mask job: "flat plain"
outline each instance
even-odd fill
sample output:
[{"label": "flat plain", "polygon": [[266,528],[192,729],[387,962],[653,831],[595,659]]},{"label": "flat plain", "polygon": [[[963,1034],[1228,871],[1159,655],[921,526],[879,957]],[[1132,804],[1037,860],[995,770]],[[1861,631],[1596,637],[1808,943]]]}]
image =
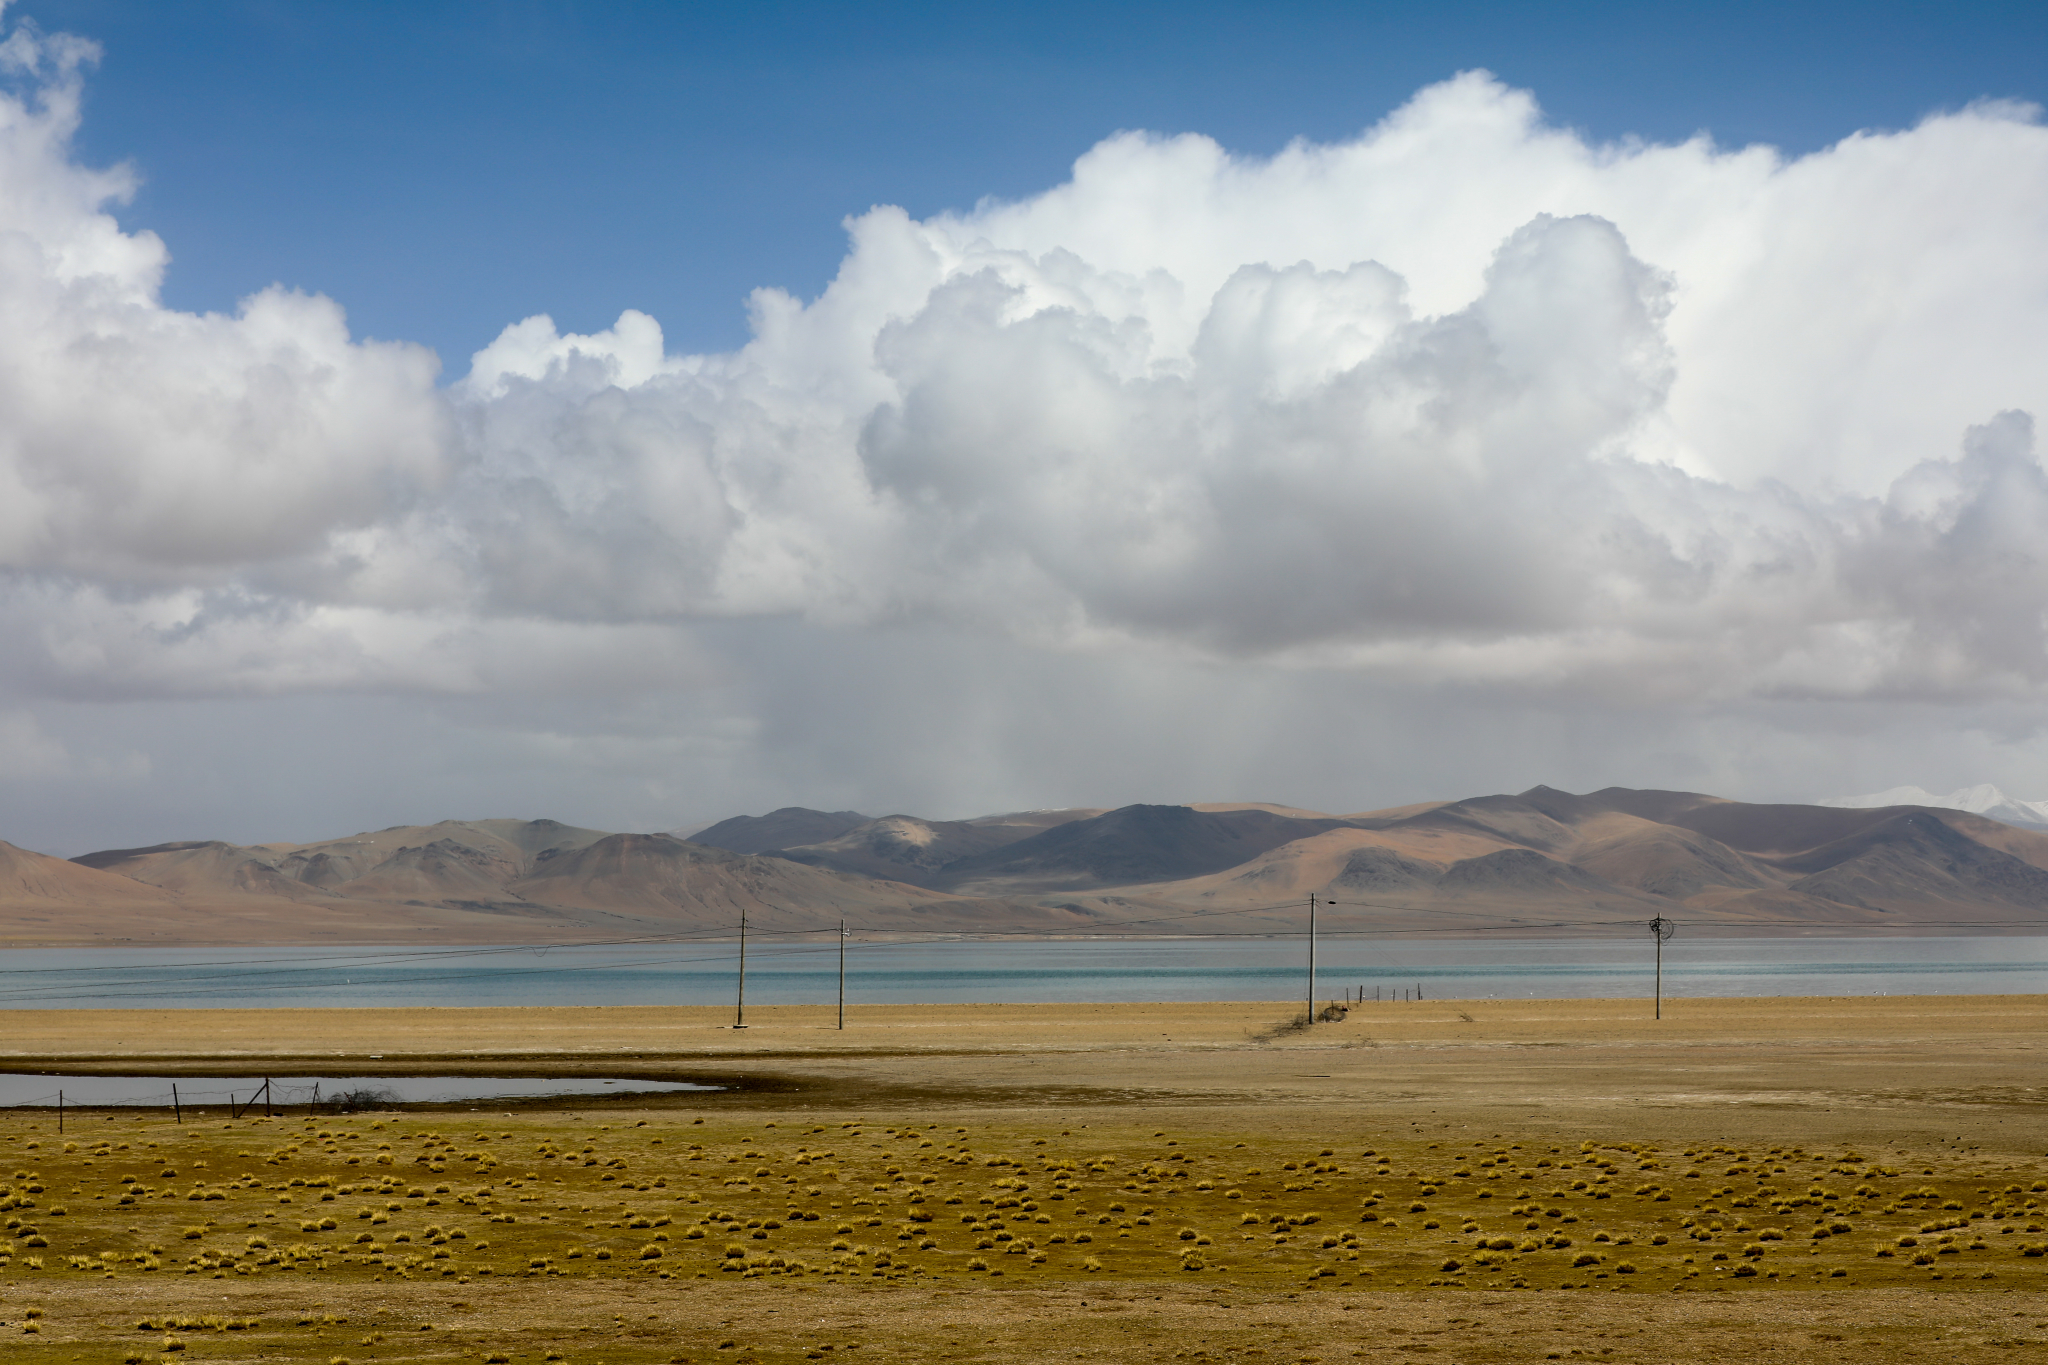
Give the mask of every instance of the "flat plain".
[{"label": "flat plain", "polygon": [[146,1074],[578,1074],[710,1081],[719,1093],[337,1113],[87,1112],[11,1111],[0,1117],[0,1357],[52,1361],[423,1361],[1160,1360],[1282,1362],[1370,1359],[1667,1361],[2023,1358],[2048,1346],[2047,1002],[2035,996],[1668,1001],[1663,1021],[1635,1000],[1364,1005],[1339,1022],[1292,1028],[1286,1004],[876,1007],[854,1009],[843,1032],[827,1009],[756,1009],[738,1032],[729,1012],[701,1009],[8,1011],[3,1069]]}]

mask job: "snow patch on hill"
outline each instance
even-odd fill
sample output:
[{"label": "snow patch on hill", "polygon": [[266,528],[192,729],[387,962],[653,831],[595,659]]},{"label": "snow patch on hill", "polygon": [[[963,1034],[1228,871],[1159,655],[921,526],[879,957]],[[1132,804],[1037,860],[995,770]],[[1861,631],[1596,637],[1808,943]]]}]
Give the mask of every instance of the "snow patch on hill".
[{"label": "snow patch on hill", "polygon": [[1909,805],[1958,810],[1981,815],[2006,823],[2029,828],[2048,828],[2048,800],[2032,801],[2010,797],[1992,784],[1979,784],[1939,796],[1917,786],[1902,786],[1866,795],[1822,799],[1817,804],[1830,807],[1863,809]]}]

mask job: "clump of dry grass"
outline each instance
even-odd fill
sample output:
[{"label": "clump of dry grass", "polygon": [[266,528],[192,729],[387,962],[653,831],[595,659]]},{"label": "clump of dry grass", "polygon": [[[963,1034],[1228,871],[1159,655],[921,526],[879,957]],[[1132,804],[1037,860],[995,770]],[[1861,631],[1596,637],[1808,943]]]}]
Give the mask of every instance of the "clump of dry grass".
[{"label": "clump of dry grass", "polygon": [[1316,1022],[1308,1013],[1304,1012],[1249,1034],[1251,1042],[1268,1043],[1286,1037],[1307,1033]]}]

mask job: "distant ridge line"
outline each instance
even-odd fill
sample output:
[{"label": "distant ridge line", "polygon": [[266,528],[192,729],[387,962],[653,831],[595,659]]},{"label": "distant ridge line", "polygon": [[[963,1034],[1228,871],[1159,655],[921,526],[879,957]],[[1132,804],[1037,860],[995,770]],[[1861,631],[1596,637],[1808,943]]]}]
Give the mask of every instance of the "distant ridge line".
[{"label": "distant ridge line", "polygon": [[743,915],[764,934],[819,934],[843,919],[870,933],[1106,934],[1193,917],[1223,934],[1291,934],[1310,894],[1361,922],[1331,932],[1466,933],[1472,925],[1624,925],[1673,918],[1694,933],[2048,930],[2048,834],[1949,806],[1745,803],[1693,792],[1616,788],[1576,794],[1540,784],[1525,791],[1330,815],[1259,801],[1024,811],[953,821],[794,807],[721,821],[689,837],[585,829],[550,820],[490,819],[391,828],[299,845],[192,840],[90,852],[66,861],[0,844],[0,943],[577,942],[595,936],[721,933]]}]

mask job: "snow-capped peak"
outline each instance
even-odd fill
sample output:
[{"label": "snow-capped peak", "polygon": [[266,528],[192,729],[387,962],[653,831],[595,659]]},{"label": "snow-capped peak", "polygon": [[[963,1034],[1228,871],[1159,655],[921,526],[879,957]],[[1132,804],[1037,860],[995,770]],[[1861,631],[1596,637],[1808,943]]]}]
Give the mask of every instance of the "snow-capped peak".
[{"label": "snow-capped peak", "polygon": [[1817,805],[1861,809],[1910,805],[1965,811],[2010,824],[2037,828],[2048,827],[2048,801],[2030,801],[2009,797],[1992,784],[1980,784],[1939,796],[1918,786],[1901,786],[1868,795],[1822,799]]}]

